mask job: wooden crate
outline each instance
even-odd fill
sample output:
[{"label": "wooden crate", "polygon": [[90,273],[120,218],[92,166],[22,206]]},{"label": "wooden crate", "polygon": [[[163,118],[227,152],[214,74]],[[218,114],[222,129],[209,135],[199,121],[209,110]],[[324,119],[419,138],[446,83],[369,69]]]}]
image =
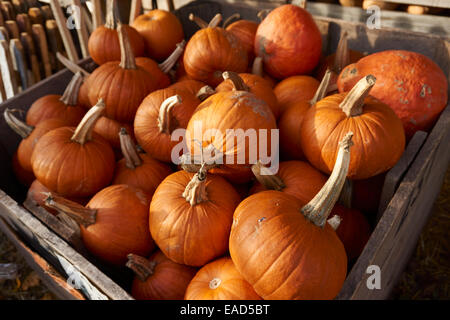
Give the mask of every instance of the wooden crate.
[{"label": "wooden crate", "polygon": [[[387,299],[416,245],[420,233],[430,214],[432,206],[439,192],[450,158],[448,143],[450,136],[450,109],[448,105],[430,133],[418,132],[410,142],[399,163],[386,174],[379,214],[373,233],[362,254],[352,267],[337,299]],[[107,268],[81,250],[77,250],[53,232],[51,226],[46,225],[22,205],[26,192],[18,183],[12,173],[11,159],[20,139],[7,126],[1,117],[0,122],[0,161],[2,165],[0,185],[0,227],[25,256],[31,265],[38,270],[51,289],[61,298],[82,299],[132,299],[128,293],[131,276],[129,270]],[[403,49],[419,52],[431,58],[442,68],[448,77],[450,72],[450,42],[442,37],[394,29],[368,30],[364,24],[320,17],[316,21],[323,35],[324,53],[333,52],[336,48],[340,33],[346,30],[349,36],[349,47],[356,50],[374,52],[389,49]],[[236,12],[246,19],[257,20],[256,14],[260,8],[243,3],[226,3],[222,1],[197,1],[176,10],[188,37],[198,29],[187,17],[192,12],[206,20],[221,12],[225,18]],[[71,76],[69,70],[63,70],[15,97],[0,106],[0,114],[6,108],[12,107],[27,110],[33,101],[39,97],[51,93],[62,93]],[[381,270],[381,289],[368,290],[366,283],[369,276],[366,272],[369,265],[378,265]],[[80,290],[75,291],[63,281],[74,274],[78,275]],[[52,266],[51,276],[43,266],[43,261]],[[90,61],[83,61],[83,65],[89,69]],[[278,6],[274,3],[264,5],[268,8]]]}]

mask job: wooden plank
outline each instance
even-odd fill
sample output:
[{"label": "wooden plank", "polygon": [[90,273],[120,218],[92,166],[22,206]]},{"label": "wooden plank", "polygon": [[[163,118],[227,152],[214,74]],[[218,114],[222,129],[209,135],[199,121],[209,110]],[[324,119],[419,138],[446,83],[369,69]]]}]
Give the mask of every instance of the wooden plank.
[{"label": "wooden plank", "polygon": [[132,24],[136,17],[138,17],[141,13],[142,8],[142,4],[141,0],[132,0],[131,3],[130,13],[129,20],[128,24]]},{"label": "wooden plank", "polygon": [[79,0],[71,0],[72,6],[75,6],[80,9],[80,13],[79,15],[75,14],[74,16],[76,21],[77,27],[77,32],[80,46],[83,58],[85,58],[89,57],[88,46],[88,38],[89,38],[86,25],[84,16],[81,11],[81,1]]},{"label": "wooden plank", "polygon": [[416,5],[420,5],[430,7],[446,8],[450,8],[450,0],[389,0],[389,2],[394,3],[405,4]]},{"label": "wooden plank", "polygon": [[92,0],[92,14],[93,30],[94,30],[98,27],[104,24],[104,18],[102,12],[101,4],[100,0]]},{"label": "wooden plank", "polygon": [[0,263],[0,281],[5,280],[14,280],[17,276],[18,278],[18,268],[17,264],[13,263]]},{"label": "wooden plank", "polygon": [[46,32],[48,41],[50,57],[52,61],[53,71],[62,70],[63,66],[56,57],[57,53],[65,52],[64,51],[63,43],[59,32],[56,21],[52,19],[46,21]]},{"label": "wooden plank", "polygon": [[10,53],[9,46],[8,42],[4,40],[0,40],[0,58],[1,74],[3,79],[3,83],[7,98],[11,98],[15,96],[18,92],[18,88],[17,81],[14,70]]},{"label": "wooden plank", "polygon": [[32,38],[31,35],[25,32],[22,32],[20,36],[20,40],[25,51],[26,55],[28,58],[28,65],[32,67],[31,68],[32,72],[29,78],[30,80],[30,85],[31,85],[40,81],[41,80],[41,76],[39,67],[39,63],[35,46]]},{"label": "wooden plank", "polygon": [[41,60],[44,70],[45,77],[48,77],[52,75],[52,70],[50,62],[48,47],[48,45],[44,28],[41,24],[33,24],[32,27],[32,33],[35,44],[39,47]]},{"label": "wooden plank", "polygon": [[16,16],[16,21],[20,32],[26,32],[29,34],[31,34],[32,29],[31,28],[31,22],[29,16],[26,14],[20,14]]},{"label": "wooden plank", "polygon": [[5,22],[5,27],[8,31],[8,32],[10,39],[14,38],[19,39],[19,28],[16,21],[14,20],[8,20],[6,21]]},{"label": "wooden plank", "polygon": [[19,76],[20,80],[20,86],[22,90],[27,90],[29,81],[28,78],[28,68],[24,50],[20,40],[16,39],[12,39],[10,42],[10,53],[13,61],[13,65],[14,69]]}]

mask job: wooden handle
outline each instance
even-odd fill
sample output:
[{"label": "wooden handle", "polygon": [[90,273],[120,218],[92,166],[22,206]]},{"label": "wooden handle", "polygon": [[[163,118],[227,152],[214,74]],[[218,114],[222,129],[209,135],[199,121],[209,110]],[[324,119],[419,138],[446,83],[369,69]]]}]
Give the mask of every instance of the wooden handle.
[{"label": "wooden handle", "polygon": [[50,0],[52,11],[58,26],[59,31],[64,44],[65,50],[68,55],[69,59],[73,61],[73,62],[77,62],[79,59],[73,40],[70,33],[65,24],[66,20],[58,0]]},{"label": "wooden handle", "polygon": [[29,9],[28,14],[32,25],[35,24],[39,24],[43,25],[45,20],[41,10],[38,8],[37,8],[34,7]]},{"label": "wooden handle", "polygon": [[50,6],[46,5],[40,7],[41,12],[43,17],[45,21],[54,19],[54,17],[51,9]]},{"label": "wooden handle", "polygon": [[82,6],[81,13],[84,17],[86,27],[89,35],[93,32],[93,24],[90,13],[86,7],[87,6]]},{"label": "wooden handle", "polygon": [[27,11],[27,3],[22,0],[12,0],[12,5],[14,8],[16,14],[20,14],[28,12]]},{"label": "wooden handle", "polygon": [[80,13],[79,15],[75,14],[74,16],[76,20],[76,24],[80,27],[77,30],[78,37],[81,49],[82,55],[85,58],[89,57],[88,46],[88,37],[89,39],[88,33],[86,27],[84,16],[81,11],[81,2],[80,0],[71,0],[71,4],[74,6],[78,7],[80,9]]},{"label": "wooden handle", "polygon": [[18,89],[17,82],[14,72],[12,61],[10,53],[9,46],[8,42],[4,40],[0,40],[0,57],[1,73],[6,94],[7,99],[14,97],[18,93]]},{"label": "wooden handle", "polygon": [[1,1],[0,6],[1,12],[2,10],[3,18],[6,20],[13,20],[15,16],[15,13],[12,4],[8,1]]},{"label": "wooden handle", "polygon": [[75,74],[75,73],[80,72],[84,75],[82,76],[89,76],[90,74],[89,72],[82,68],[77,64],[66,58],[65,56],[58,52],[56,55],[58,60],[67,68]]},{"label": "wooden handle", "polygon": [[0,26],[4,26],[5,20],[3,16],[3,14],[1,10],[0,11]]},{"label": "wooden handle", "polygon": [[19,39],[20,35],[19,27],[18,26],[15,20],[8,20],[6,21],[5,22],[5,27],[8,31],[10,39],[16,38],[14,39]]},{"label": "wooden handle", "polygon": [[20,38],[23,47],[28,58],[28,65],[30,65],[31,66],[32,74],[29,78],[30,80],[30,85],[40,81],[41,80],[41,76],[39,68],[39,62],[37,56],[35,45],[34,46],[33,40],[30,34],[26,33],[21,33]]},{"label": "wooden handle", "polygon": [[63,64],[57,59],[56,54],[59,52],[64,52],[64,49],[62,40],[55,20],[47,20],[46,23],[46,30],[49,48],[50,53],[51,51],[51,56],[53,56],[54,60],[54,70],[59,70],[63,68]]},{"label": "wooden handle", "polygon": [[140,15],[142,7],[142,1],[140,0],[132,0],[131,4],[129,21],[128,24],[131,25],[136,18],[137,17]]},{"label": "wooden handle", "polygon": [[46,38],[45,31],[43,26],[39,24],[33,24],[32,27],[33,37],[35,41],[35,43],[39,43],[40,50],[42,63],[43,63],[45,76],[47,77],[51,76],[52,72],[51,67],[49,56],[47,39]]},{"label": "wooden handle", "polygon": [[5,27],[1,26],[0,29],[0,40],[4,40],[9,41],[9,35],[8,31]]},{"label": "wooden handle", "polygon": [[104,24],[103,14],[102,13],[101,4],[100,0],[92,0],[92,6],[93,14],[92,12],[93,20],[93,30]]},{"label": "wooden handle", "polygon": [[26,32],[30,34],[31,34],[32,29],[31,28],[31,22],[29,17],[28,14],[18,14],[16,17],[16,21],[20,32]]},{"label": "wooden handle", "polygon": [[13,62],[14,68],[18,74],[20,81],[20,83],[22,90],[26,90],[28,87],[28,67],[27,62],[25,58],[25,52],[21,43],[19,39],[12,39],[10,42],[10,50]]}]

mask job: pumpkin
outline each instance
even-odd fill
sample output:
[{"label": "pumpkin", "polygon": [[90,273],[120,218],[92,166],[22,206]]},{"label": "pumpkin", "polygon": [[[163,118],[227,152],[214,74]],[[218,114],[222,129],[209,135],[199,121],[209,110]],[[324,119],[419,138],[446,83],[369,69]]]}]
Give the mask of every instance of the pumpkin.
[{"label": "pumpkin", "polygon": [[[118,35],[116,31],[117,23],[116,18],[114,13],[116,5],[116,0],[108,0],[107,5],[106,24],[96,28],[89,37],[88,42],[88,51],[93,61],[100,65],[112,61],[120,61],[121,57],[121,50]],[[145,53],[145,44],[143,38],[135,28],[127,25],[123,25],[124,30],[127,34],[130,42],[130,46],[134,56],[143,56]]]},{"label": "pumpkin", "polygon": [[314,97],[310,101],[304,100],[300,100],[291,104],[283,113],[278,122],[280,141],[280,154],[282,158],[286,160],[303,159],[304,155],[301,147],[300,132],[305,114],[309,109],[313,105],[318,101],[324,98],[329,88],[332,76],[332,72],[328,71],[318,88]]},{"label": "pumpkin", "polygon": [[20,167],[27,172],[33,172],[31,161],[32,154],[40,138],[50,131],[57,128],[65,126],[65,122],[59,119],[48,119],[40,122],[34,127],[23,122],[13,115],[14,110],[6,108],[4,114],[5,121],[12,130],[22,137],[22,139],[17,149],[17,160]]},{"label": "pumpkin", "polygon": [[[93,132],[97,133],[102,137],[113,147],[114,151],[120,151],[121,149],[119,134],[122,127],[132,134],[133,132],[133,127],[130,125],[125,123],[121,123],[115,120],[110,119],[105,116],[101,116],[94,124]],[[131,137],[134,139],[134,136]]]},{"label": "pumpkin", "polygon": [[362,78],[370,74],[374,75],[377,79],[377,83],[371,91],[371,95],[392,108],[401,120],[408,140],[419,130],[426,131],[430,129],[448,102],[448,81],[442,70],[429,58],[421,54],[409,51],[399,50],[388,50],[369,55],[361,59],[357,63],[349,65],[343,69],[338,78],[338,88],[340,92],[348,91]]},{"label": "pumpkin", "polygon": [[93,71],[86,81],[89,88],[89,100],[92,106],[101,98],[105,101],[106,107],[105,115],[109,118],[124,123],[131,123],[134,119],[135,113],[141,102],[148,94],[158,88],[158,84],[155,77],[149,73],[142,67],[136,65],[134,56],[131,50],[128,38],[121,24],[119,24],[117,30],[119,37],[121,48],[121,62],[115,61],[105,63]]},{"label": "pumpkin", "polygon": [[292,195],[305,203],[313,199],[326,182],[327,178],[324,174],[319,171],[306,162],[300,161],[283,161],[279,163],[279,168],[276,175],[272,174],[261,163],[257,163],[251,167],[256,179],[256,180],[249,193],[250,195],[267,190],[275,190]]},{"label": "pumpkin", "polygon": [[78,104],[85,108],[85,109],[89,109],[91,106],[89,99],[89,85],[86,84],[90,74],[83,77],[83,81],[79,89],[78,98]]},{"label": "pumpkin", "polygon": [[322,47],[322,41],[321,34],[311,15],[304,9],[296,5],[286,4],[272,10],[259,25],[256,34],[254,44],[255,55],[263,58],[265,70],[274,77],[280,79],[295,75],[307,74],[314,70],[318,63],[320,58]]},{"label": "pumpkin", "polygon": [[257,75],[263,78],[267,81],[271,88],[274,88],[276,84],[276,80],[272,77],[264,72],[263,61],[264,60],[260,57],[255,57],[253,61],[251,73],[255,75]]},{"label": "pumpkin", "polygon": [[230,257],[222,257],[203,266],[192,279],[187,288],[185,296],[185,300],[259,300],[261,299],[256,293],[252,287],[242,276],[235,267]]},{"label": "pumpkin", "polygon": [[[278,102],[276,97],[272,89],[268,83],[265,79],[257,75],[246,73],[242,73],[238,75],[241,79],[246,87],[245,90],[253,93],[257,97],[265,101],[272,111],[276,119],[278,118],[279,114]],[[236,89],[233,83],[230,79],[226,79],[216,87],[216,92],[228,91],[232,91]]]},{"label": "pumpkin", "polygon": [[183,65],[188,76],[192,79],[202,81],[213,87],[217,86],[222,80],[222,72],[227,71],[233,71],[241,74],[247,70],[248,62],[248,56],[240,40],[231,33],[222,28],[215,26],[220,19],[213,19],[208,26],[196,32],[187,43],[183,60]]},{"label": "pumpkin", "polygon": [[80,226],[81,238],[87,250],[94,256],[107,263],[117,266],[122,266],[126,263],[128,254],[133,253],[143,256],[148,256],[155,246],[148,230],[148,211],[150,200],[142,190],[126,185],[113,185],[103,189],[94,195],[85,207],[81,205],[51,193],[45,200],[46,206],[64,213],[74,219]]},{"label": "pumpkin", "polygon": [[200,102],[198,98],[190,92],[169,87],[169,88],[154,91],[143,100],[137,111],[134,123],[134,132],[138,143],[151,157],[164,162],[171,162],[178,159],[179,155],[174,148],[180,143],[179,140],[184,137],[184,131],[177,140],[172,140],[172,133],[177,129],[182,129],[186,128],[188,121]]},{"label": "pumpkin", "polygon": [[178,81],[170,86],[172,89],[179,90],[189,91],[192,95],[197,95],[201,88],[205,87],[206,84],[200,81],[188,79],[184,80]]},{"label": "pumpkin", "polygon": [[192,278],[196,275],[197,269],[192,267],[176,263],[166,257],[162,252],[158,250],[149,259],[133,254],[129,254],[126,266],[135,272],[135,276],[132,283],[131,293],[134,298],[138,300],[183,300],[186,289]]},{"label": "pumpkin", "polygon": [[56,118],[61,120],[68,126],[77,126],[85,114],[85,110],[82,106],[78,104],[78,99],[79,89],[83,81],[82,73],[76,73],[69,84],[66,88],[62,96],[54,94],[44,96],[38,99],[32,104],[27,112],[26,119],[26,123],[31,126],[35,126],[40,122],[46,119],[51,119]]},{"label": "pumpkin", "polygon": [[386,171],[394,166],[404,151],[405,145],[405,135],[401,121],[390,107],[368,95],[377,80],[371,74],[360,80],[348,93],[341,93],[329,96],[321,100],[308,110],[304,117],[300,133],[301,144],[303,152],[311,164],[323,172],[330,173],[336,157],[336,146],[346,132],[350,130],[355,133],[354,140],[353,155],[348,173],[350,179],[366,179]]},{"label": "pumpkin", "polygon": [[21,184],[27,187],[29,187],[36,178],[35,177],[33,172],[31,171],[25,170],[20,164],[18,160],[17,150],[13,155],[12,160],[12,168],[15,176],[19,182]]},{"label": "pumpkin", "polygon": [[[275,154],[278,142],[272,140],[272,129],[276,129],[275,117],[266,102],[248,91],[241,78],[232,72],[224,72],[224,78],[232,80],[235,89],[231,91],[219,92],[209,97],[199,105],[189,121],[186,133],[186,142],[192,159],[197,162],[203,156],[208,157],[216,163],[222,163],[221,170],[241,171],[247,179],[237,176],[239,180],[231,182],[239,183],[248,182],[251,176],[250,166],[258,160],[267,161],[264,157],[270,157]],[[248,132],[253,137],[244,138]]]},{"label": "pumpkin", "polygon": [[280,111],[280,117],[287,108],[291,105],[302,100],[307,101],[311,100],[314,96],[320,84],[318,80],[310,76],[293,76],[285,79],[278,83],[273,89],[277,99]]},{"label": "pumpkin", "polygon": [[89,197],[110,183],[114,172],[114,153],[107,141],[93,131],[94,122],[103,114],[105,107],[101,99],[98,104],[90,109],[77,127],[61,127],[48,132],[38,140],[31,157],[31,165],[36,178],[47,188],[65,197]]},{"label": "pumpkin", "polygon": [[371,216],[375,217],[378,212],[380,201],[385,179],[386,172],[370,178],[369,179],[357,180],[352,181],[353,188],[352,195],[351,207],[356,209]]},{"label": "pumpkin", "polygon": [[117,162],[113,179],[112,184],[125,184],[133,186],[142,190],[147,193],[150,198],[152,196],[156,188],[166,176],[167,176],[172,172],[171,168],[167,165],[151,158],[151,157],[144,153],[138,153],[134,142],[127,132],[125,128],[122,128],[119,133],[121,144],[121,148],[124,158]]},{"label": "pumpkin", "polygon": [[238,20],[226,26],[224,25],[225,30],[229,32],[235,36],[241,43],[244,49],[247,53],[249,62],[253,61],[254,57],[254,43],[257,27],[258,29],[258,23],[253,21],[247,20]]},{"label": "pumpkin", "polygon": [[151,58],[160,61],[168,57],[175,49],[177,43],[181,42],[184,38],[184,33],[181,23],[173,13],[163,10],[155,9],[147,12],[139,16],[133,21],[132,25],[140,34],[144,40],[147,53]]},{"label": "pumpkin", "polygon": [[149,221],[151,234],[157,245],[168,258],[177,263],[193,266],[201,266],[214,259],[225,254],[228,249],[228,242],[233,213],[240,200],[240,196],[228,182],[219,176],[206,174],[204,166],[195,174],[182,171],[178,171],[168,176],[158,187],[153,196],[150,207],[150,217]]},{"label": "pumpkin", "polygon": [[336,164],[330,177],[317,195],[307,204],[291,195],[275,190],[259,192],[243,200],[235,210],[229,245],[229,252],[238,271],[250,284],[258,295],[267,300],[284,300],[303,299],[310,300],[335,298],[344,283],[347,271],[347,258],[344,246],[327,220],[329,214],[339,196],[346,177],[349,163],[352,134],[350,131],[340,143]]}]

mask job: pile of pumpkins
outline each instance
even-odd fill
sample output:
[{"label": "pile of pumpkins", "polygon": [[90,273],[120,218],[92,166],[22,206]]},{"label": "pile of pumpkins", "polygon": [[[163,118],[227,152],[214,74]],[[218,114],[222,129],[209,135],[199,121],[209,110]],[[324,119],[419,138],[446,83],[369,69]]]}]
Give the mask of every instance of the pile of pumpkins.
[{"label": "pile of pumpkins", "polygon": [[[360,255],[371,233],[367,213],[376,209],[376,195],[381,188],[384,173],[397,163],[408,141],[417,130],[429,130],[447,103],[447,79],[437,65],[424,55],[408,51],[392,50],[366,55],[348,48],[347,35],[343,33],[336,53],[323,58],[321,34],[311,15],[301,7],[288,4],[274,9],[259,23],[247,20],[224,21],[219,13],[208,23],[195,16],[189,18],[201,28],[185,42],[182,25],[173,13],[155,9],[136,18],[131,26],[120,23],[114,15],[114,1],[110,1],[106,24],[93,32],[89,40],[89,52],[98,67],[87,76],[76,73],[63,95],[49,95],[36,100],[28,110],[25,122],[12,110],[5,110],[6,121],[23,139],[12,162],[19,180],[30,186],[28,196],[55,215],[65,213],[78,223],[84,245],[93,256],[112,266],[127,266],[135,272],[131,293],[136,299],[334,299],[341,289],[351,263]],[[279,141],[267,141],[269,149],[275,143],[281,159],[278,172],[270,171],[268,162],[246,160],[244,164],[173,163],[173,150],[188,133],[193,133],[195,122],[201,122],[203,133],[210,129],[279,130]],[[234,157],[238,151],[249,151],[249,144],[226,149],[227,136],[220,140],[204,135],[199,145],[203,148],[212,147]],[[187,129],[175,141],[173,133],[178,129]],[[186,141],[187,148],[192,151],[196,142]],[[256,144],[264,140],[258,133]]]}]

